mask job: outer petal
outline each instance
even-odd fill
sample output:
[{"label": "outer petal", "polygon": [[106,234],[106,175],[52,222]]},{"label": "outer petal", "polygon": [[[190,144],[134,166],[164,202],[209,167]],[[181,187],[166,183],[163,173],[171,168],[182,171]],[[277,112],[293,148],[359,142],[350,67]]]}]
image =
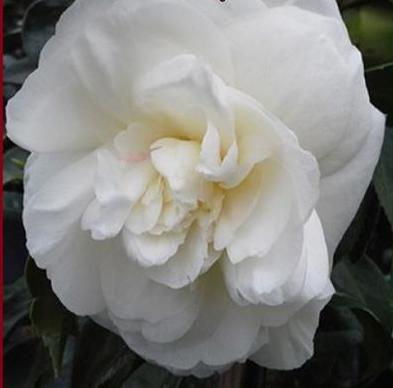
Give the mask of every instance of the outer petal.
[{"label": "outer petal", "polygon": [[85,208],[93,196],[92,186],[95,163],[93,154],[82,159],[65,166],[39,186],[41,168],[45,175],[46,166],[40,165],[40,170],[33,167],[37,160],[31,159],[26,170],[26,185],[28,194],[25,198],[25,207],[23,217],[27,235],[27,246],[32,256],[37,260],[39,265],[45,266],[46,261],[40,263],[40,257],[48,254],[67,234],[71,226],[78,222]]},{"label": "outer petal", "polygon": [[27,78],[21,90],[7,105],[7,134],[15,143],[28,150],[40,152],[71,150],[76,150],[93,147],[108,140],[119,125],[117,121],[105,114],[87,94],[76,78],[69,59],[70,49],[86,27],[90,23],[117,0],[76,0],[62,15],[56,27],[56,33],[43,48],[40,57],[39,68]]},{"label": "outer petal", "polygon": [[40,63],[48,60],[56,56],[69,54],[69,50],[75,41],[83,32],[87,25],[93,21],[108,8],[114,4],[117,0],[76,0],[61,16],[56,26],[56,34],[50,39],[41,52],[40,57]]},{"label": "outer petal", "polygon": [[199,292],[192,292],[191,289],[174,290],[151,281],[144,274],[137,265],[129,261],[124,252],[110,260],[102,260],[100,265],[102,285],[106,302],[107,302],[109,315],[119,330],[134,333],[136,337],[139,331],[141,341],[149,340],[162,343],[174,341],[185,333],[194,322],[199,311]]},{"label": "outer petal", "polygon": [[108,141],[119,127],[119,123],[100,109],[87,93],[75,76],[69,65],[60,57],[50,63],[46,62],[41,64],[39,68],[28,77],[20,91],[9,102],[6,107],[7,121],[7,135],[17,144],[23,148],[36,152],[51,152],[84,150],[93,148]]},{"label": "outer petal", "polygon": [[[299,228],[289,228],[284,232],[266,255],[258,257],[250,257],[238,264],[234,264],[227,258],[223,262],[223,267],[227,288],[233,299],[238,303],[242,305],[250,303],[255,304],[267,303],[268,304],[281,304],[286,302],[282,295],[270,296],[279,288],[286,283],[302,258],[303,242],[303,231],[301,227]],[[305,239],[310,238],[306,234]]]},{"label": "outer petal", "polygon": [[[251,19],[229,26],[227,30],[228,37],[232,45],[237,87],[254,97],[296,134],[302,148],[309,151],[318,159],[323,158],[338,146],[347,132],[353,132],[349,124],[352,117],[356,117],[367,104],[367,92],[365,87],[362,62],[359,53],[351,44],[343,23],[335,18],[326,17],[294,7],[278,7],[258,15]],[[366,135],[368,127],[361,127],[349,135],[357,138],[359,143]],[[356,152],[356,143],[352,148],[344,153],[347,158]]]},{"label": "outer petal", "polygon": [[318,324],[320,312],[329,301],[332,293],[332,288],[330,283],[323,292],[317,299],[313,300],[294,315],[287,324],[280,327],[268,329],[268,341],[251,358],[253,361],[262,366],[273,369],[288,370],[298,368],[313,355],[314,349],[313,341]]},{"label": "outer petal", "polygon": [[[206,279],[197,284],[200,300],[200,309],[198,317],[188,331],[179,339],[163,346],[158,343],[144,341],[142,337],[134,331],[123,331],[122,335],[126,342],[137,352],[146,358],[157,362],[171,369],[188,373],[198,370],[205,365],[219,369],[238,360],[245,360],[254,347],[256,338],[259,332],[260,323],[259,312],[255,308],[241,307],[231,301],[226,292],[219,271],[212,269],[206,275]],[[179,293],[189,290],[189,288],[182,288]],[[259,344],[264,343],[261,337]]]},{"label": "outer petal", "polygon": [[192,6],[199,9],[202,13],[206,15],[221,27],[240,19],[244,19],[258,12],[260,12],[266,9],[263,1],[259,0],[240,0],[222,1],[200,0],[196,1],[192,0],[185,0]]},{"label": "outer petal", "polygon": [[339,10],[336,0],[315,0],[311,1],[307,0],[262,0],[267,6],[272,7],[280,7],[285,5],[290,6],[294,6],[326,16],[334,17],[341,20],[341,16]]},{"label": "outer petal", "polygon": [[263,321],[268,327],[268,342],[251,358],[259,364],[273,369],[293,369],[302,365],[313,353],[313,340],[318,323],[320,312],[330,299],[334,292],[330,279],[329,260],[321,225],[317,215],[314,212],[305,228],[305,258],[307,262],[307,268],[306,275],[301,292],[287,299],[285,303],[274,307],[262,308],[265,310]]},{"label": "outer petal", "polygon": [[340,170],[330,175],[322,177],[321,184],[321,195],[317,206],[317,210],[322,222],[330,255],[332,256],[342,236],[355,215],[361,201],[370,182],[379,157],[384,135],[385,118],[380,112],[375,109],[372,115],[372,122],[369,129],[370,131],[366,140],[353,159],[349,162]]},{"label": "outer petal", "polygon": [[[217,73],[227,79],[231,79],[231,70],[230,53],[225,39],[217,27],[205,16],[184,2],[175,0],[158,0],[140,1],[118,0],[116,6],[112,7],[103,15],[87,27],[85,35],[75,44],[71,54],[81,81],[98,101],[103,109],[108,111],[124,122],[129,122],[132,117],[133,89],[136,79],[150,69],[161,62],[182,54],[194,54],[203,60],[214,65]],[[205,44],[206,40],[210,41],[209,45]]]},{"label": "outer petal", "polygon": [[95,261],[99,255],[109,255],[108,251],[101,246],[91,242],[88,234],[80,231],[80,220],[82,213],[93,195],[92,188],[94,169],[94,156],[90,155],[73,163],[76,155],[72,154],[67,157],[63,155],[51,156],[52,163],[48,166],[46,155],[31,158],[26,169],[26,181],[27,195],[25,201],[24,220],[27,236],[27,243],[29,251],[39,267],[46,269],[55,292],[68,309],[80,315],[95,314],[105,308],[101,290],[98,271]]}]

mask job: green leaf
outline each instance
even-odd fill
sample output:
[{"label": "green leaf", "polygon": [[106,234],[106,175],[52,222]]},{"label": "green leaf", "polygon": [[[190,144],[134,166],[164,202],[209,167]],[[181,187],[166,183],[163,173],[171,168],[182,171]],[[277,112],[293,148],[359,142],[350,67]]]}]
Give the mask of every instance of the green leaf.
[{"label": "green leaf", "polygon": [[380,211],[381,207],[377,198],[374,187],[370,185],[356,215],[347,231],[344,235],[335,253],[334,261],[335,263],[346,257],[354,260],[363,257],[373,237],[380,215]]},{"label": "green leaf", "polygon": [[332,274],[332,279],[338,293],[351,301],[351,307],[360,309],[372,315],[384,328],[390,334],[393,327],[393,319],[392,312],[387,302],[389,299],[389,288],[383,275],[375,263],[366,257],[365,257],[355,263],[353,263],[348,260],[344,260],[338,263],[335,267]]},{"label": "green leaf", "polygon": [[22,34],[23,38],[23,47],[28,57],[36,63],[43,47],[48,40],[55,32],[55,26],[60,16],[71,3],[71,0],[37,0],[30,5],[26,12],[23,24]]},{"label": "green leaf", "polygon": [[373,181],[381,204],[390,223],[393,232],[393,127],[386,127],[384,144],[382,150],[380,159],[375,172]]},{"label": "green leaf", "polygon": [[24,265],[27,254],[25,247],[25,232],[22,223],[22,209],[23,197],[22,193],[5,191],[3,195],[4,207],[4,214],[3,218],[4,226],[4,249],[3,253],[4,263],[4,275],[6,283],[12,282],[19,278],[23,273]]},{"label": "green leaf", "polygon": [[20,193],[9,192],[5,192],[3,200],[4,200],[4,213],[8,214],[15,217],[20,217],[20,216],[22,212],[23,204],[22,206],[23,200],[23,195]]},{"label": "green leaf", "polygon": [[[352,41],[359,49],[362,53],[366,68],[366,80],[372,103],[386,114],[393,115],[393,95],[392,91],[393,79],[393,67],[389,65],[393,62],[393,6],[387,2],[379,1],[362,1],[362,4],[347,9],[343,11],[343,18],[347,26]],[[393,117],[389,117],[391,121]]]},{"label": "green leaf", "polygon": [[330,355],[334,353],[339,353],[351,348],[361,343],[364,337],[364,332],[354,313],[349,308],[335,307],[335,301],[333,300],[331,305],[332,313],[334,313],[334,327],[328,330],[324,330],[317,333],[315,341],[316,343],[316,350],[319,356],[324,355]]},{"label": "green leaf", "polygon": [[52,379],[52,375],[50,361],[47,350],[41,341],[37,337],[35,340],[27,341],[21,344],[8,353],[4,360],[4,387],[11,388],[40,388],[45,386],[44,384]]},{"label": "green leaf", "polygon": [[390,334],[387,334],[377,322],[368,314],[362,311],[356,311],[357,318],[362,325],[365,334],[365,338],[359,346],[359,357],[361,372],[361,376],[357,384],[367,385],[368,384],[377,378],[390,364],[393,358],[393,342]]},{"label": "green leaf", "polygon": [[120,388],[133,371],[139,367],[143,362],[136,354],[131,351],[121,338],[96,324],[91,320],[87,320],[80,333],[75,354],[72,381],[72,388]]},{"label": "green leaf", "polygon": [[380,376],[390,363],[393,348],[390,337],[378,321],[369,313],[357,308],[353,309],[343,306],[341,302],[337,305],[337,301],[333,299],[322,313],[319,327],[315,339],[315,352],[313,358],[306,363],[302,368],[294,372],[293,380],[300,380],[295,386],[305,388],[335,388],[364,387]]},{"label": "green leaf", "polygon": [[26,160],[29,154],[28,152],[18,147],[13,147],[4,154],[3,182],[3,184],[7,184],[15,180],[23,181],[23,171]]},{"label": "green leaf", "polygon": [[393,80],[393,66],[386,66],[381,68],[377,70],[377,66],[371,71],[365,73],[367,85],[369,91],[371,102],[379,109],[384,113],[388,115],[387,120],[388,125],[393,125],[393,94],[392,90]]},{"label": "green leaf", "polygon": [[3,335],[6,342],[8,337],[19,323],[28,319],[29,309],[31,298],[26,285],[25,279],[22,277],[12,284],[4,286],[4,297],[3,306],[4,310],[3,329],[4,330]]},{"label": "green leaf", "polygon": [[76,333],[76,321],[75,316],[66,309],[60,302],[53,292],[51,286],[50,281],[47,279],[45,271],[39,269],[30,257],[26,265],[26,278],[31,293],[34,299],[31,305],[30,314],[31,321],[38,334],[42,337],[44,343],[48,349],[51,357],[54,372],[56,377],[60,373],[63,362],[63,356],[68,336]]},{"label": "green leaf", "polygon": [[388,69],[393,68],[393,62],[389,62],[380,65],[372,66],[366,69],[365,70],[366,73],[370,73],[372,72],[384,70]]},{"label": "green leaf", "polygon": [[381,2],[371,2],[374,4],[362,4],[356,7],[351,8],[343,12],[343,18],[346,24],[350,34],[352,42],[359,48],[363,55],[367,67],[385,64],[393,61],[393,45],[391,44],[393,40],[393,8],[390,4]]},{"label": "green leaf", "polygon": [[[337,303],[333,299],[322,313],[319,327],[314,340],[315,346],[315,352],[313,358],[302,367],[299,371],[299,377],[303,382],[301,386],[308,386],[312,387],[316,386],[321,387],[329,386],[340,387],[340,379],[337,378],[337,374],[341,374],[337,367],[341,362],[343,357],[347,358],[353,355],[355,347],[361,343],[364,338],[364,331],[355,314],[347,307]],[[350,368],[350,365],[345,365],[346,368]],[[307,381],[307,385],[303,384]]]},{"label": "green leaf", "polygon": [[17,59],[12,60],[14,61],[9,61],[8,65],[5,66],[4,73],[4,83],[20,85],[22,84],[30,73],[35,70],[36,64],[28,57]]}]

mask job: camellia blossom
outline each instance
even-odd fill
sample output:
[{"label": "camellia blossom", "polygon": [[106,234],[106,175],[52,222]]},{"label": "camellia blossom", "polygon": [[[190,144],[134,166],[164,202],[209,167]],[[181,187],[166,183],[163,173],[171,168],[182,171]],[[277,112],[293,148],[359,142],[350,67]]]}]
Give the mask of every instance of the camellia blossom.
[{"label": "camellia blossom", "polygon": [[248,358],[267,368],[290,369],[298,367],[313,355],[313,340],[320,312],[335,292],[329,278],[333,252],[354,215],[370,181],[381,147],[385,117],[369,103],[361,56],[351,43],[334,0],[77,0],[61,17],[54,36],[42,50],[38,68],[7,106],[8,136],[18,145],[32,152],[25,170],[24,222],[28,249],[38,266],[46,270],[55,293],[71,312],[89,316],[122,337],[130,348],[145,358],[178,373],[205,376]]}]

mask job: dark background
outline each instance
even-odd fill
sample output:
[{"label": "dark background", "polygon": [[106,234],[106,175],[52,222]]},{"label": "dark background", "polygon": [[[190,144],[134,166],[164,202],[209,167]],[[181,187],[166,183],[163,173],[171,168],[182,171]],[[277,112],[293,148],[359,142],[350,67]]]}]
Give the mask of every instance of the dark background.
[{"label": "dark background", "polygon": [[[321,315],[321,322],[315,340],[315,356],[299,370],[288,372],[278,372],[261,368],[250,362],[236,366],[224,375],[204,380],[177,377],[158,367],[146,363],[130,351],[119,338],[88,320],[75,317],[64,308],[53,294],[44,273],[29,260],[24,246],[25,237],[21,221],[23,186],[22,178],[27,152],[17,147],[3,134],[4,154],[3,194],[4,208],[4,314],[5,388],[92,388],[96,387],[123,388],[257,387],[272,388],[350,388],[354,387],[393,388],[393,278],[392,271],[393,247],[393,0],[342,0],[339,5],[353,41],[362,52],[366,69],[365,74],[372,102],[389,117],[382,156],[373,180],[357,215],[336,252],[332,277],[338,292]],[[36,68],[41,47],[54,32],[54,25],[71,0],[4,0],[4,56],[4,105],[14,95],[28,75]]]}]

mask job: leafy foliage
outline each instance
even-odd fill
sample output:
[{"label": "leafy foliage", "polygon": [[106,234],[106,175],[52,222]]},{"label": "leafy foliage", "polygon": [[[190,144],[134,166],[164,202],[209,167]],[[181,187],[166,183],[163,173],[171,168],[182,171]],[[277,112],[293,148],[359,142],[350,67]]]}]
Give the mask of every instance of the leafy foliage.
[{"label": "leafy foliage", "polygon": [[83,324],[79,341],[75,353],[75,365],[72,378],[72,388],[78,388],[89,387],[93,388],[116,387],[120,387],[121,385],[134,370],[138,369],[143,362],[140,358],[131,351],[120,337],[99,326],[89,320]]},{"label": "leafy foliage", "polygon": [[389,127],[386,130],[384,143],[380,160],[375,173],[374,180],[374,184],[377,191],[380,202],[382,205],[388,218],[393,230],[393,151],[392,153],[393,145],[393,128]]},{"label": "leafy foliage", "polygon": [[[10,388],[99,388],[214,388],[218,387],[293,388],[385,388],[393,386],[393,329],[393,164],[393,0],[338,0],[343,16],[353,40],[363,54],[366,68],[365,74],[372,102],[388,116],[388,123],[381,157],[373,181],[355,218],[336,252],[332,277],[338,292],[323,312],[315,341],[315,355],[305,366],[296,371],[282,372],[263,369],[250,362],[235,366],[223,375],[200,380],[190,377],[178,377],[163,369],[146,362],[131,351],[120,338],[87,318],[78,318],[66,310],[54,294],[44,271],[37,268],[31,258],[26,263],[25,237],[21,219],[23,188],[23,170],[28,153],[17,147],[7,137],[3,138],[5,151],[3,183],[4,193],[4,261],[6,284],[4,291],[4,352],[5,387]],[[56,21],[72,0],[4,0],[4,103],[15,94],[29,74],[36,68],[42,47],[53,33]]]}]

